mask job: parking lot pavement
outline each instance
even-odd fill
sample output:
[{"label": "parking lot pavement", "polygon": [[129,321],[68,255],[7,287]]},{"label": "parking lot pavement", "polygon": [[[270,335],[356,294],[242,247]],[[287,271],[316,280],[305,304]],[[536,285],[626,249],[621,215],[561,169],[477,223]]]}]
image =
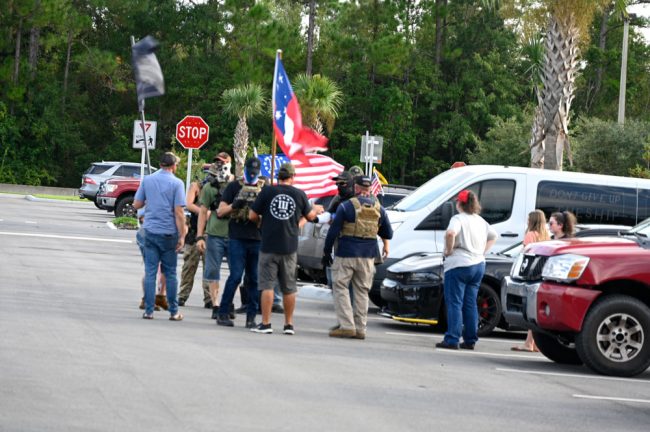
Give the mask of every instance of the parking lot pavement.
[{"label": "parking lot pavement", "polygon": [[[183,322],[168,322],[166,312],[157,312],[153,321],[142,320],[138,308],[142,266],[133,233],[106,229],[104,212],[73,205],[61,206],[0,198],[0,430],[15,431],[209,430],[372,431],[491,430],[507,431],[590,430],[646,431],[650,420],[650,371],[632,379],[596,376],[583,367],[554,364],[539,354],[511,352],[510,345],[520,342],[521,334],[499,332],[480,341],[475,352],[434,350],[433,344],[442,337],[427,327],[402,324],[371,314],[366,341],[327,338],[327,328],[334,324],[333,306],[327,298],[304,294],[298,298],[295,336],[254,334],[243,329],[244,317],[238,316],[235,328],[217,327],[202,306],[201,292],[191,294]],[[282,315],[273,314],[273,328],[280,329],[283,322]]]}]

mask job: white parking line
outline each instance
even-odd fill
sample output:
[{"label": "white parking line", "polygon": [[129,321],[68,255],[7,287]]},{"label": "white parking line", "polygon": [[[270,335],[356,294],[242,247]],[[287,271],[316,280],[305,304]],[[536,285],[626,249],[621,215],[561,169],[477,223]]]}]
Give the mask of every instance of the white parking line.
[{"label": "white parking line", "polygon": [[23,236],[28,237],[51,238],[60,239],[79,240],[83,240],[103,242],[126,243],[133,243],[133,240],[111,239],[98,238],[88,237],[66,236],[61,235],[39,234],[26,233],[4,232],[0,231],[0,235]]},{"label": "white parking line", "polygon": [[624,402],[645,403],[650,404],[650,400],[638,399],[626,398],[599,396],[584,395],[574,394],[573,397],[578,398],[598,400],[617,401]]},{"label": "white parking line", "polygon": [[494,353],[478,351],[474,350],[462,350],[436,349],[437,353],[461,355],[470,355],[491,357],[510,358],[516,358],[518,359],[550,361],[543,356],[512,354]]},{"label": "white parking line", "polygon": [[37,224],[37,222],[35,221],[23,221],[27,224]]},{"label": "white parking line", "polygon": [[646,384],[650,384],[650,380],[638,379],[630,378],[614,377],[594,375],[572,374],[564,373],[548,372],[529,370],[516,369],[502,368],[496,368],[497,371],[516,373],[551,376],[566,377],[589,379],[602,380],[612,381],[635,382]]},{"label": "white parking line", "polygon": [[[423,337],[428,338],[441,339],[444,337],[441,335],[422,334],[403,332],[386,332],[386,334],[391,335],[404,336]],[[484,338],[480,338],[479,342],[491,342],[508,344],[512,344],[517,341],[512,339],[502,340],[504,339]]]}]

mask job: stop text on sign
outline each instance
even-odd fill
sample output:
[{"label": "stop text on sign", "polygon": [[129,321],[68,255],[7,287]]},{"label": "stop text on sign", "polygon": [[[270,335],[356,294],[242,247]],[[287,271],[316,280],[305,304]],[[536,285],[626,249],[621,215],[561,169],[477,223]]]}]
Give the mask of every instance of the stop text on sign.
[{"label": "stop text on sign", "polygon": [[176,137],[180,144],[186,149],[198,149],[204,145],[208,141],[209,135],[209,127],[205,121],[201,117],[188,115],[181,120],[177,125],[176,130]]}]

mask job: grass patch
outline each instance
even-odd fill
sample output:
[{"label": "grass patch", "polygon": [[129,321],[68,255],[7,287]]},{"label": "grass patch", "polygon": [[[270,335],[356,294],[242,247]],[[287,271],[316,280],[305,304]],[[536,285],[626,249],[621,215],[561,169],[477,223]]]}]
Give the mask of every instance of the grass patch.
[{"label": "grass patch", "polygon": [[113,223],[117,228],[122,229],[129,229],[133,230],[138,229],[138,223],[136,218],[123,216],[124,217],[118,217],[113,220]]},{"label": "grass patch", "polygon": [[91,202],[91,201],[79,198],[78,196],[61,196],[57,195],[41,194],[33,194],[34,197],[48,199],[52,199],[66,201],[84,201]]}]

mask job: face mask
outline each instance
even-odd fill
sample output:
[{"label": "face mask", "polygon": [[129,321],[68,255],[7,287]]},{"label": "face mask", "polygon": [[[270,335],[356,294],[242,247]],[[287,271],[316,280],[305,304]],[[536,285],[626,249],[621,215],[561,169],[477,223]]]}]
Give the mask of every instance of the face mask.
[{"label": "face mask", "polygon": [[338,192],[341,197],[345,199],[349,198],[353,195],[353,191],[351,187],[348,184],[344,183],[338,183],[337,186]]},{"label": "face mask", "polygon": [[259,176],[260,170],[257,168],[244,168],[244,179],[245,183],[249,184],[253,184],[257,183]]},{"label": "face mask", "polygon": [[217,165],[217,179],[221,182],[225,182],[229,180],[231,175],[231,164],[229,163],[218,162]]}]

